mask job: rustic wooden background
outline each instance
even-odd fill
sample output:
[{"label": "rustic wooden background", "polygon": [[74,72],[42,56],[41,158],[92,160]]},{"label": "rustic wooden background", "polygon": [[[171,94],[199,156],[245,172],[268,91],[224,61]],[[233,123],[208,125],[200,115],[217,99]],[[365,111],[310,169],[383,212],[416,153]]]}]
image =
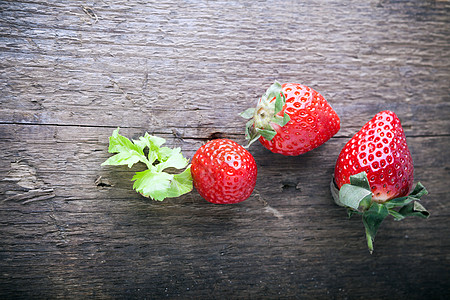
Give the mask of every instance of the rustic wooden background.
[{"label": "rustic wooden background", "polygon": [[[359,1],[318,0],[302,1],[140,1],[0,0],[0,298],[35,299],[64,298],[163,298],[222,299],[247,298],[394,299],[449,299],[450,295],[450,30],[450,2],[425,0]],[[246,201],[232,206],[210,205],[194,191],[182,197],[155,203],[134,193],[130,180],[136,168],[99,166],[107,157],[108,136],[119,126],[122,134],[134,139],[146,132],[166,138],[169,146],[179,146],[189,159],[207,139],[225,137],[244,143],[244,122],[237,114],[252,105],[273,81],[306,83],[323,94],[341,117],[341,130],[334,138],[316,150],[295,158],[272,154],[257,143],[250,147],[260,169],[255,193]],[[345,210],[333,204],[328,187],[338,153],[349,138],[376,113],[387,108],[396,112],[402,121],[415,164],[415,178],[426,186],[430,193],[422,202],[431,212],[430,219],[386,220],[378,233],[373,256],[367,250],[360,218],[347,219]]]}]

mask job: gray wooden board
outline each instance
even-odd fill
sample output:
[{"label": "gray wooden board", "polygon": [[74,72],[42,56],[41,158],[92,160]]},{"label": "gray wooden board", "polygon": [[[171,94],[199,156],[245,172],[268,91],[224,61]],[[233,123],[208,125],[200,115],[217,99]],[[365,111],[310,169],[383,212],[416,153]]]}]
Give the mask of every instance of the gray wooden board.
[{"label": "gray wooden board", "polygon": [[[448,194],[450,178],[450,1],[151,1],[29,1],[0,1],[0,298],[181,298],[208,299],[215,298],[446,299],[450,297],[450,227]],[[143,167],[100,167],[107,158],[108,136],[119,126],[123,135],[134,139],[147,132],[166,138],[169,146],[180,147],[189,159],[207,139],[225,137],[244,144],[244,121],[237,114],[251,106],[273,81],[305,83],[322,93],[341,117],[341,131],[326,144],[297,158],[274,155],[257,143],[250,148],[258,165],[258,179],[254,195],[238,205],[211,205],[194,192],[158,203],[142,197],[132,190],[131,176]],[[431,193],[422,200],[431,213],[429,220],[407,219],[398,223],[389,217],[381,226],[372,256],[367,251],[361,219],[347,219],[346,212],[332,202],[328,187],[338,153],[350,137],[377,112],[387,109],[395,111],[402,121],[415,165],[415,176]]]}]

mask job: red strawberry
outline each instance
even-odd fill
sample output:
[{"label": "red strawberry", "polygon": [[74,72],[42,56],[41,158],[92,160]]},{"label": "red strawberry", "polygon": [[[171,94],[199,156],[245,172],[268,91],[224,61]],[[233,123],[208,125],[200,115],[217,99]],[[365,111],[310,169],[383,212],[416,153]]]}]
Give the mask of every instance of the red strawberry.
[{"label": "red strawberry", "polygon": [[373,194],[372,199],[380,203],[384,203],[388,200],[399,197],[406,196],[412,188],[414,179],[413,176],[414,171],[412,159],[400,121],[394,112],[388,111],[382,111],[374,116],[344,147],[339,155],[335,169],[335,179],[338,189],[344,184],[350,183],[349,176],[365,171]]},{"label": "red strawberry", "polygon": [[215,139],[200,147],[195,154],[192,160],[191,172],[195,187],[201,196],[208,201],[217,204],[228,204],[237,203],[245,200],[250,196],[254,189],[256,183],[257,173],[257,167],[253,156],[244,148],[235,142],[228,139]]},{"label": "red strawberry", "polygon": [[334,179],[331,184],[331,191],[336,204],[347,207],[350,216],[355,213],[362,215],[363,223],[365,228],[367,243],[371,254],[373,250],[373,242],[379,226],[388,215],[392,215],[397,220],[401,220],[408,216],[418,216],[424,218],[430,217],[428,211],[418,202],[422,196],[428,193],[422,184],[418,183],[413,191],[408,195],[412,188],[414,171],[412,159],[400,121],[394,112],[388,111],[382,111],[374,116],[371,120],[362,127],[343,148],[337,160],[335,170]]},{"label": "red strawberry", "polygon": [[240,115],[246,118],[253,118],[247,123],[246,138],[250,140],[249,145],[257,139],[268,149],[273,152],[293,156],[302,154],[311,150],[323,144],[339,131],[340,127],[340,120],[338,116],[322,95],[307,86],[295,83],[287,83],[282,85],[276,81],[258,101],[256,108],[251,108]]}]

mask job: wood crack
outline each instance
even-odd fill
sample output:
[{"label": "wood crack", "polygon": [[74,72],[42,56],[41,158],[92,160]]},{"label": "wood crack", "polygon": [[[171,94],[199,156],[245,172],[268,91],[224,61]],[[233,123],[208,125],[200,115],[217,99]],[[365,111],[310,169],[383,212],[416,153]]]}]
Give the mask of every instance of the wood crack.
[{"label": "wood crack", "polygon": [[38,201],[47,200],[55,197],[54,189],[53,188],[49,188],[47,189],[36,189],[30,190],[24,193],[11,196],[2,201],[5,202],[10,201],[14,201],[21,202],[22,205]]}]

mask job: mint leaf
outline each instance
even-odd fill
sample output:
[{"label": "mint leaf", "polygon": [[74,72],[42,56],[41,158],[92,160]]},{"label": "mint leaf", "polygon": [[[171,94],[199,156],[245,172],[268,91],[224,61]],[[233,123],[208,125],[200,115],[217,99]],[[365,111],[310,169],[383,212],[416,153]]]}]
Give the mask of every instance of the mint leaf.
[{"label": "mint leaf", "polygon": [[[134,189],[145,197],[149,197],[155,200],[161,201],[168,197],[176,197],[189,192],[193,189],[190,167],[186,168],[188,164],[188,160],[182,154],[180,148],[161,147],[165,143],[165,139],[150,135],[146,133],[137,140],[130,141],[128,138],[124,137],[119,134],[119,128],[117,128],[109,139],[110,144],[108,150],[111,153],[118,153],[108,159],[101,165],[128,165],[129,167],[138,162],[142,162],[147,166],[147,170],[140,172],[136,172],[132,179]],[[164,171],[169,168],[174,169],[180,169],[187,168],[181,174],[174,174]],[[147,147],[149,153],[146,155],[144,151]]]}]

